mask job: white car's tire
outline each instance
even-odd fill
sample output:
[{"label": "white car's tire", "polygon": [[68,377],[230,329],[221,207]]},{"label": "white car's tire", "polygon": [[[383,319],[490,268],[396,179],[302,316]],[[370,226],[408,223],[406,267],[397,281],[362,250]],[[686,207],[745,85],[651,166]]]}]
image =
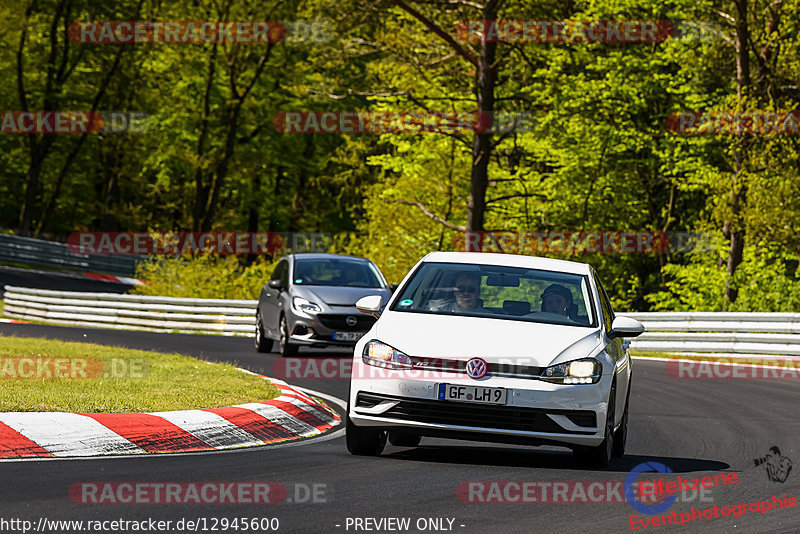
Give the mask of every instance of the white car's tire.
[{"label": "white car's tire", "polygon": [[352,454],[362,456],[379,456],[385,447],[388,433],[384,430],[367,427],[358,427],[354,425],[348,415],[346,417],[346,442],[348,451]]},{"label": "white car's tire", "polygon": [[598,446],[590,447],[583,447],[575,448],[574,452],[577,458],[582,462],[594,467],[604,468],[608,466],[613,456],[614,446],[614,434],[615,404],[613,401],[616,395],[616,383],[614,383],[611,388],[605,425],[604,439]]}]

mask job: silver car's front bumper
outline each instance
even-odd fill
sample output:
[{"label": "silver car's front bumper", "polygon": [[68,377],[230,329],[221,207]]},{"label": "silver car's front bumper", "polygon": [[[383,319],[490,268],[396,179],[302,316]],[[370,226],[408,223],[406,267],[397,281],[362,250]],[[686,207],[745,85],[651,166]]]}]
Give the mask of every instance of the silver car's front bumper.
[{"label": "silver car's front bumper", "polygon": [[[287,315],[287,323],[290,335],[290,342],[299,345],[328,345],[352,347],[358,339],[368,332],[374,323],[375,319],[360,312],[354,307],[337,307],[334,313],[319,313],[315,314],[297,313],[291,313]],[[356,339],[344,340],[334,339],[334,335],[341,332],[347,334],[353,333],[357,335]]]}]

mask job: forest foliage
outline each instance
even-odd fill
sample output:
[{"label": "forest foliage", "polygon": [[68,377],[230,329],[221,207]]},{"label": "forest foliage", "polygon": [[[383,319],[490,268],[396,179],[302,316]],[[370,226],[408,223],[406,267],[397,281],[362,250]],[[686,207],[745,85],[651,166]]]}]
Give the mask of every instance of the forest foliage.
[{"label": "forest foliage", "polygon": [[[681,111],[788,111],[800,109],[800,0],[634,0],[559,2],[548,0],[305,0],[252,2],[245,0],[119,0],[0,0],[0,111],[88,110],[143,113],[144,132],[0,135],[0,227],[14,233],[63,240],[70,233],[84,231],[164,231],[323,232],[334,236],[333,252],[368,256],[396,283],[426,252],[456,249],[465,230],[695,232],[713,236],[711,247],[691,253],[549,255],[591,263],[600,272],[616,308],[632,310],[799,311],[800,135],[774,132],[685,135],[669,129],[668,119]],[[317,110],[517,113],[530,118],[525,129],[503,132],[351,133],[290,134],[279,131],[272,120],[281,112]],[[282,21],[297,32],[276,43],[103,44],[74,42],[68,32],[75,21]],[[499,42],[464,39],[459,25],[474,20],[670,21],[680,32],[656,42]],[[139,274],[155,283],[138,291],[209,297],[254,298],[274,258],[204,258],[146,263]],[[322,27],[317,35],[301,35],[297,27]]]}]

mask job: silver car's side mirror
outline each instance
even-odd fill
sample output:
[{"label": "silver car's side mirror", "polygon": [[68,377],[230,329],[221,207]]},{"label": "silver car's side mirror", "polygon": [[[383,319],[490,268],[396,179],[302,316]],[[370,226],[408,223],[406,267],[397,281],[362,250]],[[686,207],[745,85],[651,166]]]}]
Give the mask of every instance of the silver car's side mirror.
[{"label": "silver car's side mirror", "polygon": [[621,316],[617,316],[613,321],[611,330],[607,336],[611,339],[621,337],[634,337],[638,336],[644,332],[645,328],[643,324],[637,320],[629,317]]},{"label": "silver car's side mirror", "polygon": [[355,303],[356,307],[360,312],[379,318],[380,316],[382,305],[382,297],[379,295],[370,295],[361,298]]}]

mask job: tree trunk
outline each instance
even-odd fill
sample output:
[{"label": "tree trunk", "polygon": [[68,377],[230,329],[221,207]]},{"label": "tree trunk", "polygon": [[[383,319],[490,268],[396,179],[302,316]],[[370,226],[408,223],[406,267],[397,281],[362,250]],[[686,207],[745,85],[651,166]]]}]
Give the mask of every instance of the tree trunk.
[{"label": "tree trunk", "polygon": [[[734,303],[738,296],[738,291],[733,282],[733,277],[738,266],[742,263],[745,240],[745,230],[742,215],[746,209],[747,195],[747,189],[743,175],[747,152],[744,138],[742,133],[738,133],[735,141],[734,174],[729,197],[730,213],[723,226],[723,233],[729,240],[729,249],[723,307],[723,311],[727,311],[730,304]],[[749,59],[748,54],[749,40],[747,0],[736,0],[736,36],[735,40],[736,52],[737,86],[737,108],[741,108],[742,103],[749,96],[751,81]]]},{"label": "tree trunk", "polygon": [[[486,196],[488,181],[488,168],[492,147],[492,134],[488,132],[475,132],[473,140],[471,178],[468,205],[467,231],[480,231],[484,229],[485,220]],[[481,39],[481,51],[476,75],[477,89],[478,112],[484,116],[493,116],[495,98],[494,93],[496,78],[496,68],[494,64],[497,46],[497,42]],[[498,0],[490,0],[484,5],[483,14],[483,20],[493,20],[497,18]]]},{"label": "tree trunk", "polygon": [[204,176],[203,161],[205,154],[205,143],[208,133],[210,118],[210,106],[211,90],[213,86],[215,76],[217,52],[217,45],[213,44],[209,52],[209,61],[205,87],[202,104],[203,112],[199,134],[196,147],[196,166],[194,179],[195,181],[195,198],[192,223],[192,230],[195,232],[200,232],[204,213],[204,208],[207,204],[210,187],[205,184]]},{"label": "tree trunk", "polygon": [[226,133],[225,151],[215,170],[210,188],[210,192],[202,214],[200,231],[207,232],[211,231],[213,220],[215,215],[220,193],[226,179],[230,162],[234,156],[236,135],[242,102],[237,100],[231,107]]}]

